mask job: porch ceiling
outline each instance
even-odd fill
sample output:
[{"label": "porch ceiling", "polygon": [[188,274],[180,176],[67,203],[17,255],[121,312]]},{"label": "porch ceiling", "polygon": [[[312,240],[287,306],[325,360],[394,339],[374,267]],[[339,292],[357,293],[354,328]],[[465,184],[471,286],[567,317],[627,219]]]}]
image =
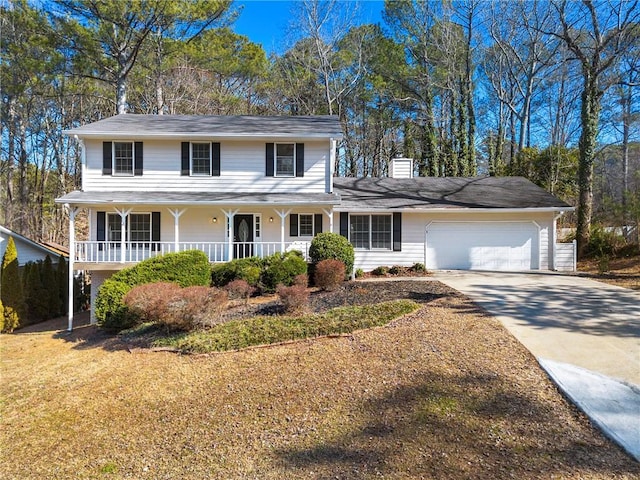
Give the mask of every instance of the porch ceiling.
[{"label": "porch ceiling", "polygon": [[162,192],[158,191],[136,192],[124,191],[120,192],[108,191],[92,192],[74,191],[56,199],[56,203],[75,205],[91,205],[102,204],[115,205],[122,204],[133,205],[137,204],[144,205],[192,205],[196,206],[215,205],[279,205],[283,206],[292,205],[300,205],[305,206],[309,205],[326,206],[336,205],[340,203],[339,196],[335,194],[317,193],[244,193],[200,192]]}]

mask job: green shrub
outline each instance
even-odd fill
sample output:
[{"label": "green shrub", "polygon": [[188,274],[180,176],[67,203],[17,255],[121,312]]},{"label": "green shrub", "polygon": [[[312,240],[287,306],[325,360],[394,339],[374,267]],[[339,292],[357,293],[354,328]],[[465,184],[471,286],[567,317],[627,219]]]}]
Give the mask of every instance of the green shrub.
[{"label": "green shrub", "polygon": [[172,283],[176,283],[183,287],[198,285],[207,287],[210,283],[210,266],[207,255],[196,249],[182,252],[166,254],[145,260],[132,267],[121,270],[112,276],[116,280],[131,286],[162,281]]},{"label": "green shrub", "polygon": [[111,277],[103,282],[98,291],[94,306],[96,318],[100,326],[108,330],[117,331],[131,327],[138,323],[140,319],[136,316],[134,312],[130,312],[123,301],[124,296],[131,290],[132,286],[122,282],[118,281]]},{"label": "green shrub", "polygon": [[307,273],[307,265],[299,251],[291,251],[284,254],[278,253],[265,258],[264,261],[265,267],[261,276],[261,283],[264,290],[268,292],[274,292],[277,286],[281,284],[287,286],[291,286],[296,276]]},{"label": "green shrub", "polygon": [[111,330],[118,330],[131,327],[136,324],[139,320],[135,314],[129,312],[123,301],[123,297],[132,287],[149,283],[163,282],[176,283],[182,287],[195,286],[209,286],[211,274],[208,258],[203,252],[195,250],[167,254],[143,261],[132,267],[121,270],[103,283],[96,297],[95,314],[99,325]]},{"label": "green shrub", "polygon": [[602,225],[594,225],[591,227],[589,243],[587,249],[588,253],[597,257],[604,256],[611,256],[615,254],[617,250],[624,246],[625,242],[624,238],[614,232],[606,231]]},{"label": "green shrub", "polygon": [[214,265],[211,269],[211,285],[219,287],[223,287],[233,281],[239,279],[246,281],[250,285],[254,287],[258,285],[264,264],[263,260],[257,257],[246,257],[248,258],[235,259],[229,262]]},{"label": "green shrub", "polygon": [[43,285],[42,276],[42,262],[30,262],[24,266],[23,275],[25,278],[25,294],[29,320],[29,323],[35,323],[49,318],[48,291]]},{"label": "green shrub", "polygon": [[386,266],[378,266],[380,267],[376,267],[371,273],[376,276],[383,276],[389,273],[389,268]]},{"label": "green shrub", "polygon": [[314,281],[315,285],[323,290],[333,290],[344,281],[345,275],[345,267],[343,262],[333,259],[327,259],[319,262],[315,265],[314,274]]},{"label": "green shrub", "polygon": [[63,256],[60,256],[56,270],[56,274],[58,281],[58,285],[59,305],[60,309],[59,314],[62,315],[66,314],[68,309],[68,271],[67,264]]},{"label": "green shrub", "polygon": [[364,270],[361,268],[359,268],[355,270],[355,276],[356,278],[360,278],[364,277]]},{"label": "green shrub", "polygon": [[338,234],[330,232],[324,232],[315,236],[311,243],[309,250],[309,255],[314,265],[323,260],[330,259],[340,260],[345,266],[346,275],[350,276],[353,269],[355,257],[353,245],[344,237]]},{"label": "green shrub", "polygon": [[3,304],[1,300],[0,301],[0,331],[1,333],[4,329],[5,317],[5,312]]},{"label": "green shrub", "polygon": [[26,307],[22,280],[18,263],[18,256],[17,251],[13,237],[9,237],[3,259],[2,264],[0,285],[2,285],[0,292],[0,299],[4,305],[5,315],[5,319],[2,332],[11,332],[19,326],[25,315]]},{"label": "green shrub", "polygon": [[422,263],[416,262],[411,268],[412,271],[418,273],[425,272],[426,270],[425,265]]}]

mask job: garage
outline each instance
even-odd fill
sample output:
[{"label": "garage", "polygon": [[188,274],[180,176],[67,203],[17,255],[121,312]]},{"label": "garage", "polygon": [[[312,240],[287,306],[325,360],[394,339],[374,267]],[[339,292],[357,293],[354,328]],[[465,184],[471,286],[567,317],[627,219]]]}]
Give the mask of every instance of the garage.
[{"label": "garage", "polygon": [[502,271],[518,271],[539,269],[539,230],[535,222],[468,222],[439,222],[433,221],[426,226],[425,260],[427,269],[493,270]]}]

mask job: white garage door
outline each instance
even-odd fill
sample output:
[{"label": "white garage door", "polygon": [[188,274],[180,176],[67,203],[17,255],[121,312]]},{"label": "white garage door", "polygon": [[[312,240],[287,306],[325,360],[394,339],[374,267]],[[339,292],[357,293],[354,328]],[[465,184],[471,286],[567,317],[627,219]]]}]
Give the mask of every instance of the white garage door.
[{"label": "white garage door", "polygon": [[432,269],[492,270],[515,271],[537,269],[539,261],[538,229],[532,222],[433,222],[426,228],[426,267]]}]

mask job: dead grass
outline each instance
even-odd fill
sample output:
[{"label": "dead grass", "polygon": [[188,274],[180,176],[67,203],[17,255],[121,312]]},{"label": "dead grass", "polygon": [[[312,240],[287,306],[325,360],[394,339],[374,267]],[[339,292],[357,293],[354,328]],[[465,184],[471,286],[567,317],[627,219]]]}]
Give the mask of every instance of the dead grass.
[{"label": "dead grass", "polygon": [[636,290],[640,290],[640,255],[637,254],[623,257],[610,259],[608,271],[604,273],[600,273],[597,259],[587,259],[583,260],[578,263],[578,271],[585,273],[594,279],[607,283]]},{"label": "dead grass", "polygon": [[204,356],[186,356],[129,349],[122,341],[85,326],[68,335],[49,330],[51,322],[17,334],[0,336],[1,362],[0,478],[15,479],[119,478],[144,479],[285,479],[435,478],[439,479],[558,478],[591,479],[638,478],[640,466],[601,436],[588,422],[558,394],[531,356],[494,319],[485,316],[460,296],[447,296],[427,302],[417,312],[383,327],[360,331],[349,336],[302,341],[284,345]]}]

